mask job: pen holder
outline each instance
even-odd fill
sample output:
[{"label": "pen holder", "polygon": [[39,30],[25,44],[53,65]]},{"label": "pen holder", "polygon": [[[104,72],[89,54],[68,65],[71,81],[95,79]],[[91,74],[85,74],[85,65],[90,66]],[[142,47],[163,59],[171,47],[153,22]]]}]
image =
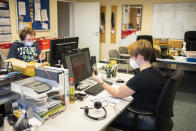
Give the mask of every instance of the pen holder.
[{"label": "pen holder", "polygon": [[111,70],[108,70],[107,72],[106,70],[107,78],[111,78],[112,73]]},{"label": "pen holder", "polygon": [[112,69],[110,65],[107,65],[103,68],[105,69],[107,78],[111,78],[112,73]]}]

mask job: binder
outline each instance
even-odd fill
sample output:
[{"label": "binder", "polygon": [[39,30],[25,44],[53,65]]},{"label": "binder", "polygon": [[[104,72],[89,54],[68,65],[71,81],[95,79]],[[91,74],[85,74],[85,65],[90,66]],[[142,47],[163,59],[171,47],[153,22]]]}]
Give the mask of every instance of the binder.
[{"label": "binder", "polygon": [[39,77],[47,79],[51,79],[55,81],[60,84],[63,88],[64,86],[64,72],[59,70],[46,69],[38,68],[39,69],[35,69],[35,75]]}]

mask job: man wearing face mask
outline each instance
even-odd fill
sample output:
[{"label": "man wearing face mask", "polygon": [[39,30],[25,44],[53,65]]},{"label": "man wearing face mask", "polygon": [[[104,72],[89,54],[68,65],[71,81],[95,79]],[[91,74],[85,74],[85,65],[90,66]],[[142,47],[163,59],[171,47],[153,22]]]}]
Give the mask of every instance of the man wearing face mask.
[{"label": "man wearing face mask", "polygon": [[19,36],[21,40],[21,42],[14,42],[10,48],[10,50],[8,55],[8,59],[10,58],[14,58],[27,62],[33,61],[37,61],[38,59],[43,60],[45,60],[45,55],[43,52],[42,54],[39,46],[34,40],[36,34],[34,30],[30,28],[27,27],[25,28],[24,29],[20,31]]},{"label": "man wearing face mask", "polygon": [[[139,40],[132,44],[131,48],[130,49],[130,54],[131,58],[130,60],[130,64],[134,69],[139,68],[140,72],[129,80],[126,84],[120,87],[119,89],[113,88],[106,83],[100,78],[97,76],[93,74],[93,79],[102,85],[105,90],[113,96],[115,97],[124,98],[129,96],[133,96],[134,100],[133,104],[137,107],[141,109],[149,110],[150,111],[154,111],[159,97],[163,87],[163,78],[161,73],[159,69],[156,68],[151,66],[150,61],[152,54],[153,50],[151,45],[149,41],[143,40]],[[113,122],[122,125],[128,126],[132,126],[133,120],[133,114],[131,113],[127,110],[126,110]],[[154,119],[153,117],[145,116],[140,116],[139,119],[139,125],[138,123],[139,128],[144,129],[148,129],[150,130],[154,128]]]}]

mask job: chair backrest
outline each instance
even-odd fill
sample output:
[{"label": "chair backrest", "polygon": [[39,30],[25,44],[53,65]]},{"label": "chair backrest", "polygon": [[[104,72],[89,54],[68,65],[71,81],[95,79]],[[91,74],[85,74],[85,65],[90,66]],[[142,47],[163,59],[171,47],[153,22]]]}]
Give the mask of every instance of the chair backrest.
[{"label": "chair backrest", "polygon": [[181,81],[184,75],[184,74],[183,70],[179,69],[177,69],[173,76],[169,78],[164,87],[162,91],[158,101],[157,104],[155,112],[155,123],[156,129],[167,129],[163,131],[166,131],[172,129],[173,125],[171,117],[173,117],[173,105],[175,97],[176,91],[179,88],[180,84]]},{"label": "chair backrest", "polygon": [[115,49],[111,49],[113,50],[109,50],[108,54],[109,52],[109,57],[112,58],[119,58],[119,54],[117,50]]},{"label": "chair backrest", "polygon": [[[146,40],[150,42],[153,48],[153,37],[149,35],[138,35],[137,37],[137,41],[142,39]],[[152,63],[156,61],[156,59],[154,51],[154,49],[152,55],[150,62]]]},{"label": "chair backrest", "polygon": [[122,46],[117,49],[119,49],[119,53],[122,54],[128,54],[128,49],[126,47]]},{"label": "chair backrest", "polygon": [[185,31],[184,40],[186,43],[186,50],[189,51],[196,51],[196,31],[187,31],[186,33]]},{"label": "chair backrest", "polygon": [[184,40],[185,42],[192,41],[196,41],[196,31],[187,31],[186,33],[185,31]]}]

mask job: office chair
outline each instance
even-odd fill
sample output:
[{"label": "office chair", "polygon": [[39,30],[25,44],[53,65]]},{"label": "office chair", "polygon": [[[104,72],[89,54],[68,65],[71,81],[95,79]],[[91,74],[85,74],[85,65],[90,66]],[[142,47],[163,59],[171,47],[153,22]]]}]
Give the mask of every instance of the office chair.
[{"label": "office chair", "polygon": [[129,54],[128,53],[128,49],[126,47],[122,46],[121,46],[117,49],[119,50],[119,54],[121,59],[127,59],[131,58]]},{"label": "office chair", "polygon": [[129,58],[121,58],[118,51],[115,49],[111,49],[113,50],[109,50],[108,54],[109,52],[109,60],[116,60],[117,62],[117,64],[121,65],[121,68],[124,63],[127,67],[127,74],[128,72],[130,67],[129,62]]},{"label": "office chair", "polygon": [[[149,41],[151,44],[153,49],[153,37],[149,35],[138,35],[136,40],[138,41],[139,40],[143,39]],[[156,61],[155,53],[154,52],[154,48],[153,51],[152,56],[150,62],[152,63]]]},{"label": "office chair", "polygon": [[121,46],[117,49],[119,50],[119,54],[128,54],[128,51],[126,47],[122,46]]},{"label": "office chair", "polygon": [[123,63],[126,64],[128,60],[126,59],[121,59],[119,53],[116,49],[111,49],[113,50],[109,50],[108,54],[109,52],[109,59],[112,60],[116,60],[118,64],[119,63]]},{"label": "office chair", "polygon": [[134,116],[133,127],[124,127],[120,125],[111,125],[113,126],[116,128],[117,128],[128,131],[148,131],[143,129],[138,129],[137,124],[138,126],[138,117],[139,115],[150,116],[154,116],[155,118],[155,129],[152,131],[171,131],[173,127],[173,123],[172,118],[174,116],[173,111],[173,105],[175,97],[176,91],[179,88],[180,84],[181,81],[184,75],[184,73],[181,69],[177,69],[173,76],[169,78],[165,84],[163,89],[158,100],[155,111],[153,112],[146,111],[142,109],[139,109],[131,105],[128,107],[127,108],[128,110],[134,114]]},{"label": "office chair", "polygon": [[185,31],[184,40],[186,43],[186,51],[196,51],[196,31],[187,31],[186,33]]}]

